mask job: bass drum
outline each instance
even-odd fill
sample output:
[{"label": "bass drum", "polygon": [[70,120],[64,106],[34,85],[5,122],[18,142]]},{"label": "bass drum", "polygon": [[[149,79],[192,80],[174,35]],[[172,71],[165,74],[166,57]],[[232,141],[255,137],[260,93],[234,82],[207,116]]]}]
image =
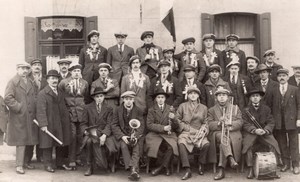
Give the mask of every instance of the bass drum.
[{"label": "bass drum", "polygon": [[278,177],[276,173],[277,166],[276,157],[274,153],[272,152],[256,152],[255,155],[255,163],[253,167],[254,167],[254,174],[257,180],[258,179],[271,179],[276,178]]}]

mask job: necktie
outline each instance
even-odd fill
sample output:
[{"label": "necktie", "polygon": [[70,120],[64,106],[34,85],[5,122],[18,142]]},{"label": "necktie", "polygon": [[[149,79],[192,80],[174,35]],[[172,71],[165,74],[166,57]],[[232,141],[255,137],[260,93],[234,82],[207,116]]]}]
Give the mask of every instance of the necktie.
[{"label": "necktie", "polygon": [[163,105],[161,105],[160,108],[163,113]]},{"label": "necktie", "polygon": [[232,78],[231,82],[233,83],[231,84],[235,84],[235,75],[233,75]]},{"label": "necktie", "polygon": [[119,53],[122,54],[122,45],[119,45]]},{"label": "necktie", "polygon": [[57,89],[55,88],[53,88],[53,92],[57,95],[58,95]]},{"label": "necktie", "polygon": [[99,102],[97,105],[97,112],[100,113],[101,111],[101,104]]}]

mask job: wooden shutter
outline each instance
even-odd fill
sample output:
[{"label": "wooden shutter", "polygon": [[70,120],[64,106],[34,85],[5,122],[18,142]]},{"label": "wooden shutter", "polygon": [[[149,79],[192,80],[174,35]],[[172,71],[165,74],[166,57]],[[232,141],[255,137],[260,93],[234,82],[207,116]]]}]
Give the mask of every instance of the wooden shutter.
[{"label": "wooden shutter", "polygon": [[205,13],[202,13],[201,16],[201,30],[202,36],[205,34],[210,33],[214,33],[214,27],[213,29],[214,23],[214,15],[209,14]]},{"label": "wooden shutter", "polygon": [[27,61],[27,62],[32,59],[37,58],[37,37],[38,33],[37,22],[37,18],[31,17],[25,17],[24,21],[25,23],[24,28],[25,26],[25,61]]},{"label": "wooden shutter", "polygon": [[259,34],[260,52],[260,59],[263,60],[263,55],[266,50],[271,49],[272,45],[271,44],[271,14],[269,13],[264,13],[260,15],[259,14],[258,19]]},{"label": "wooden shutter", "polygon": [[86,34],[87,36],[89,32],[93,30],[98,30],[98,18],[97,16],[93,16],[91,17],[86,17],[85,20],[85,26]]}]

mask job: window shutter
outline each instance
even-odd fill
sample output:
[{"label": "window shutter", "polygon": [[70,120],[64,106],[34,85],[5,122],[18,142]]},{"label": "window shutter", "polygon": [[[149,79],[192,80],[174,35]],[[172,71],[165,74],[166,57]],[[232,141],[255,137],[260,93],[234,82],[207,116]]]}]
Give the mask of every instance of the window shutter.
[{"label": "window shutter", "polygon": [[90,17],[86,17],[85,20],[85,25],[86,29],[85,27],[86,33],[86,38],[88,34],[88,33],[93,30],[98,30],[98,18],[97,16],[94,16]]},{"label": "window shutter", "polygon": [[271,14],[269,13],[264,13],[260,15],[259,16],[259,25],[258,23],[259,28],[259,32],[260,38],[259,37],[260,45],[260,59],[263,60],[263,55],[266,50],[271,49],[272,45],[271,44]]},{"label": "window shutter", "polygon": [[24,24],[25,30],[25,61],[27,61],[27,62],[31,59],[37,58],[37,36],[38,32],[37,23],[37,18],[31,17],[25,17],[24,21],[25,25]]},{"label": "window shutter", "polygon": [[201,23],[202,37],[205,34],[210,33],[214,33],[213,31],[215,30],[213,29],[214,23],[214,15],[208,14],[206,13],[202,13],[201,16]]}]

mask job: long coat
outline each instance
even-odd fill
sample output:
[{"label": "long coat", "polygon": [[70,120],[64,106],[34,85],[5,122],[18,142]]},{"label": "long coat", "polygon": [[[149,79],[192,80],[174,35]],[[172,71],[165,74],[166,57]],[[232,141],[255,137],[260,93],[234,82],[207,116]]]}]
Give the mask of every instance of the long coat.
[{"label": "long coat", "polygon": [[129,60],[134,54],[134,49],[126,45],[124,45],[124,49],[122,53],[119,52],[118,45],[114,45],[108,49],[107,58],[106,62],[112,66],[113,70],[110,74],[112,78],[117,80],[119,84],[120,84],[122,76],[123,76],[129,73]]},{"label": "long coat", "polygon": [[[200,83],[202,82],[196,81],[194,78],[194,82],[190,84],[192,85],[191,86],[195,86],[196,87],[200,90],[201,93],[199,99],[200,97],[200,103],[204,105],[208,105],[207,104],[206,90],[204,84]],[[186,77],[181,83],[182,87],[181,87],[183,95],[183,100],[186,101],[187,101],[188,97],[187,99],[187,90],[190,86],[187,82],[187,81]]]},{"label": "long coat", "polygon": [[182,96],[181,85],[178,80],[178,79],[173,76],[170,74],[169,73],[164,84],[162,84],[161,79],[161,75],[152,79],[151,82],[148,94],[148,107],[152,107],[154,105],[153,96],[157,90],[163,89],[169,96],[166,100],[166,104],[174,106],[176,109],[181,104],[183,100]]},{"label": "long coat", "polygon": [[[285,124],[285,128],[286,130],[290,130],[297,129],[296,122],[300,117],[300,100],[299,91],[297,87],[290,85],[288,85],[287,90],[284,96],[284,101],[283,105],[281,104],[282,100],[282,96],[279,89],[280,89],[279,85],[275,88],[273,88],[271,92],[272,96],[271,95],[272,105],[271,109],[275,122],[275,129],[279,130],[282,129],[282,122],[286,123]],[[283,120],[281,110],[283,106],[284,118]]]},{"label": "long coat", "polygon": [[245,52],[241,50],[237,47],[233,49],[231,49],[228,47],[226,47],[226,49],[222,51],[223,65],[225,66],[221,69],[224,70],[224,75],[227,76],[225,75],[229,74],[228,68],[225,67],[232,61],[232,57],[234,54],[238,56],[238,60],[240,63],[240,69],[239,73],[245,75],[247,75],[247,65]]},{"label": "long coat", "polygon": [[[178,119],[179,124],[179,128],[178,130],[180,134],[179,133],[178,140],[178,144],[184,144],[188,151],[192,152],[194,148],[194,146],[193,142],[191,138],[193,137],[203,124],[206,124],[205,118],[207,117],[207,107],[201,103],[197,103],[194,107],[191,101],[187,101],[187,102],[181,104],[178,109],[176,114],[176,118]],[[207,143],[209,143],[207,139],[207,137],[205,137],[202,142],[201,146],[203,146]]]},{"label": "long coat", "polygon": [[[208,138],[211,144],[210,145],[208,159],[209,163],[217,163],[217,155],[216,148],[217,150],[216,135],[217,133],[221,133],[221,127],[218,123],[223,114],[223,112],[219,104],[216,104],[216,105],[208,110],[208,115],[206,119],[207,124],[208,122],[210,132],[208,136]],[[239,161],[241,156],[242,140],[242,136],[241,131],[243,122],[242,121],[242,114],[238,107],[234,105],[232,115],[232,128],[231,128],[229,136],[231,141],[232,150],[234,157],[236,161]],[[229,113],[229,108],[233,106],[229,103],[227,103],[225,107],[225,111],[228,115]]]},{"label": "long coat", "polygon": [[93,94],[95,89],[98,88],[106,89],[107,87],[107,82],[110,81],[111,81],[114,86],[114,88],[112,88],[105,94],[105,98],[104,102],[114,109],[117,105],[118,107],[119,101],[120,91],[119,82],[115,79],[108,78],[103,82],[100,77],[98,79],[93,82],[91,86],[90,93]]},{"label": "long coat", "polygon": [[178,156],[179,155],[177,143],[177,136],[173,129],[174,128],[178,127],[178,124],[176,119],[172,119],[172,130],[171,134],[168,134],[164,129],[165,126],[169,125],[169,120],[170,106],[166,104],[163,111],[159,108],[157,104],[154,105],[154,106],[149,109],[147,117],[147,128],[149,132],[148,133],[145,138],[145,151],[146,149],[148,157],[156,158],[159,150],[159,148],[163,140],[164,140],[172,147],[174,155]]},{"label": "long coat", "polygon": [[35,119],[36,109],[36,98],[37,92],[36,88],[31,81],[27,78],[27,85],[19,75],[15,75],[8,83],[5,91],[4,102],[8,106],[9,110],[9,119],[7,129],[7,144],[10,146],[34,145],[38,144],[38,127],[34,124],[33,119]]},{"label": "long coat", "polygon": [[134,91],[136,94],[134,101],[136,106],[144,113],[148,112],[147,111],[148,104],[147,103],[147,95],[149,91],[150,87],[150,80],[148,76],[142,73],[140,73],[141,82],[138,86],[134,80],[133,82],[133,78],[132,73],[130,73],[128,74],[122,78],[121,90],[121,94],[125,92],[126,91]]},{"label": "long coat", "polygon": [[4,100],[2,96],[0,96],[0,145],[3,145],[3,139],[4,133],[6,133],[7,126],[8,120],[8,110],[4,102]]},{"label": "long coat", "polygon": [[[63,145],[66,146],[70,144],[71,136],[71,127],[70,123],[68,110],[65,103],[64,98],[63,92],[59,91],[57,96],[50,87],[51,86],[47,86],[39,92],[37,100],[37,110],[36,117],[40,127],[47,126],[48,131],[55,135],[58,139],[62,141]],[[49,147],[59,146],[52,138],[45,133],[40,130],[39,133],[39,147],[42,148],[51,148]]]},{"label": "long coat", "polygon": [[59,83],[58,88],[64,92],[65,96],[65,100],[67,107],[69,111],[70,119],[71,122],[81,122],[82,120],[83,108],[86,102],[87,98],[89,94],[88,89],[88,84],[85,80],[80,78],[79,81],[79,89],[75,89],[72,77],[70,77],[63,80]]},{"label": "long coat", "polygon": [[107,137],[105,143],[106,146],[111,153],[116,152],[117,152],[117,144],[115,138],[112,134],[111,127],[111,125],[113,121],[113,109],[107,105],[106,104],[102,104],[101,110],[99,114],[97,111],[97,106],[95,101],[92,102],[84,107],[83,120],[82,124],[81,122],[81,128],[83,132],[87,127],[98,125],[97,126],[97,136],[100,137],[104,133]]},{"label": "long coat", "polygon": [[33,76],[31,72],[28,76],[28,78],[33,82],[33,86],[34,84],[36,88],[37,88],[38,92],[48,85],[48,83],[46,78],[43,74],[41,77],[40,84],[40,88],[38,85],[35,81]]},{"label": "long coat", "polygon": [[[271,79],[269,79],[267,84],[265,94],[262,99],[261,102],[265,103],[265,104],[271,108],[272,106],[272,100],[271,93],[273,89],[278,87],[279,83],[274,81]],[[260,79],[255,83],[255,87],[260,90],[263,90],[262,83],[261,85],[261,81]]]},{"label": "long coat", "polygon": [[91,50],[92,50],[90,46],[83,47],[80,51],[79,58],[79,64],[83,65],[82,66],[82,75],[83,79],[87,81],[90,86],[91,84],[91,83],[99,77],[98,69],[98,65],[101,63],[102,63],[106,62],[107,56],[107,49],[102,46],[98,44],[96,50],[97,51],[96,53],[92,53]]},{"label": "long coat", "polygon": [[215,85],[209,78],[205,83],[206,97],[206,99],[207,107],[210,108],[212,107],[217,103],[215,95],[216,90],[220,87],[222,87],[230,91],[231,91],[231,89],[228,83],[222,79],[220,77],[218,81]]},{"label": "long coat", "polygon": [[[245,154],[254,143],[256,139],[262,137],[269,144],[274,147],[278,154],[279,152],[280,154],[280,150],[277,142],[272,133],[275,125],[275,122],[271,113],[271,109],[267,106],[264,104],[260,104],[258,110],[255,109],[251,103],[250,106],[244,109],[243,114],[243,123],[244,136],[243,143],[242,154]],[[255,129],[257,129],[249,117],[246,113],[247,110],[258,122],[263,129],[268,131],[268,134],[266,134],[262,136],[257,135],[253,133]]]}]

